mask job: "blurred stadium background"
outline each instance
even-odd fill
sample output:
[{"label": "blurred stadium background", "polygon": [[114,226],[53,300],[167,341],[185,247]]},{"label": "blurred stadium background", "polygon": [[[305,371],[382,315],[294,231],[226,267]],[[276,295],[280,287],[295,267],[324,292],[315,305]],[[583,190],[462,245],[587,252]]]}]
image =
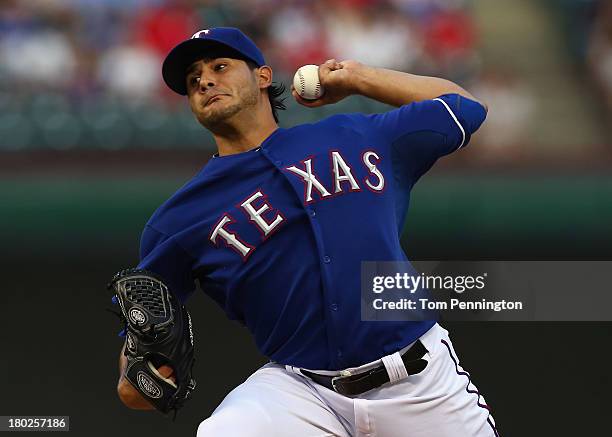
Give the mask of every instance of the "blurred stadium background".
[{"label": "blurred stadium background", "polygon": [[[162,59],[172,46],[200,29],[225,25],[240,27],[257,41],[279,81],[289,85],[296,67],[332,58],[353,58],[369,64],[454,79],[490,105],[488,120],[468,149],[443,160],[416,186],[403,241],[411,258],[452,259],[609,259],[612,255],[612,2],[591,0],[1,0],[0,9],[0,262],[10,316],[0,319],[0,338],[7,347],[0,352],[0,374],[17,376],[8,383],[8,395],[0,401],[0,414],[72,414],[74,435],[144,432],[152,436],[181,429],[188,436],[226,393],[262,361],[241,329],[231,324],[201,295],[193,299],[202,348],[199,371],[225,376],[212,382],[201,376],[201,392],[187,409],[182,423],[173,425],[160,418],[123,411],[114,396],[115,361],[120,342],[113,337],[113,321],[100,311],[107,303],[102,287],[115,270],[136,264],[140,229],[157,206],[204,165],[215,150],[211,136],[192,118],[184,99],[165,89],[160,72]],[[558,435],[600,430],[598,421],[543,420],[569,411],[560,390],[566,374],[571,373],[590,405],[570,405],[574,417],[602,415],[611,385],[603,364],[592,363],[584,370],[576,360],[560,365],[558,353],[575,341],[594,349],[611,331],[609,324],[489,324],[455,324],[457,346],[492,405],[505,435]],[[337,105],[313,110],[299,107],[288,97],[288,110],[281,114],[281,127],[314,120],[333,113],[385,111],[386,106],[353,96]],[[523,404],[526,389],[543,401],[537,412]],[[513,372],[530,355],[531,368]],[[118,419],[100,425],[102,416]],[[225,355],[224,363],[210,358]],[[517,353],[516,338],[524,342]],[[101,356],[89,357],[94,347]]]},{"label": "blurred stadium background", "polygon": [[[571,257],[580,245],[582,256],[593,256],[612,241],[610,198],[612,78],[612,8],[609,3],[591,0],[346,0],[320,1],[230,0],[7,0],[0,3],[0,171],[2,175],[0,212],[8,222],[0,231],[3,238],[41,242],[96,240],[111,248],[128,237],[135,241],[142,223],[157,204],[200,168],[215,150],[211,136],[195,122],[183,98],[170,92],[161,81],[160,63],[170,48],[197,29],[222,25],[237,25],[252,35],[265,52],[278,81],[289,85],[296,67],[308,63],[320,63],[331,57],[357,59],[367,63],[423,74],[440,75],[459,82],[490,104],[489,118],[469,150],[446,159],[417,188],[406,237],[411,255],[439,257],[439,247],[428,242],[434,235],[465,257],[464,239],[480,242],[474,256],[488,256],[480,246],[492,249],[491,238],[505,241],[505,250],[521,257],[524,250],[559,256],[558,248]],[[343,111],[383,111],[387,107],[356,96],[334,106],[308,110],[287,99],[289,109],[282,114],[281,125],[288,126]],[[561,248],[534,247],[545,238]],[[29,255],[31,245],[20,245]]]}]

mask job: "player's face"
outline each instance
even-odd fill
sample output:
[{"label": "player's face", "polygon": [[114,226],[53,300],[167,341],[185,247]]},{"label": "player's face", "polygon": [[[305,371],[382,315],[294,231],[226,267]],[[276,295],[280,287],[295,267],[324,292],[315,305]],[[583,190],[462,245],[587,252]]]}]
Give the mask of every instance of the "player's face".
[{"label": "player's face", "polygon": [[201,124],[210,129],[228,123],[231,118],[242,111],[251,109],[258,103],[259,91],[255,74],[244,61],[231,58],[216,58],[197,61],[190,66],[186,79],[188,96],[191,108],[196,117]]}]

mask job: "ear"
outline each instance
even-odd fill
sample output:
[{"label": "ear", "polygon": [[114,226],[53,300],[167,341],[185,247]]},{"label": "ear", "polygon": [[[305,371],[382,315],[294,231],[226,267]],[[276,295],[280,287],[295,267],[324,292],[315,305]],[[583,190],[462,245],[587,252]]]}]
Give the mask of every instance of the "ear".
[{"label": "ear", "polygon": [[258,81],[259,88],[264,89],[268,88],[272,83],[273,73],[271,67],[265,65],[258,68],[256,72]]}]

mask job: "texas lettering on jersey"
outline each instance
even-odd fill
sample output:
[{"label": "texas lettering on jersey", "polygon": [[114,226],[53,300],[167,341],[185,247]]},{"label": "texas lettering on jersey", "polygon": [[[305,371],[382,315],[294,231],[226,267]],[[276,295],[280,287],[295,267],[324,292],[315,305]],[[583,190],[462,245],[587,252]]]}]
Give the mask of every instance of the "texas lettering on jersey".
[{"label": "texas lettering on jersey", "polygon": [[[339,151],[330,151],[329,156],[332,174],[333,186],[328,189],[320,181],[313,169],[313,156],[300,161],[300,166],[296,165],[285,167],[285,171],[299,178],[304,184],[303,204],[307,205],[316,201],[315,194],[322,201],[344,193],[361,191],[362,185],[374,193],[381,193],[385,187],[385,178],[377,165],[380,161],[380,156],[374,150],[365,150],[361,156],[361,164],[365,166],[369,174],[359,182],[354,176],[350,166],[343,157]],[[267,194],[258,189],[242,202],[237,205],[246,215],[248,219],[261,233],[264,240],[281,227],[284,220],[282,212],[274,208],[269,200]],[[246,260],[257,248],[231,230],[231,224],[237,222],[231,214],[225,212],[216,223],[209,236],[209,240],[217,247],[225,246],[237,252]]]}]

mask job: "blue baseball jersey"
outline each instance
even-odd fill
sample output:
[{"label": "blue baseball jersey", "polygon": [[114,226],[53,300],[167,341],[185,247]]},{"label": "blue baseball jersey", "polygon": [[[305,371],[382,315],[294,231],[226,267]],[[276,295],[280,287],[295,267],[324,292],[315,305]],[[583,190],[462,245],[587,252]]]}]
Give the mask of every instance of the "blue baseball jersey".
[{"label": "blue baseball jersey", "polygon": [[466,145],[485,118],[487,111],[478,103],[453,93],[436,99],[413,103],[381,114],[337,114],[315,123],[277,129],[257,148],[243,153],[214,157],[152,215],[142,234],[140,267],[161,275],[182,301],[186,301],[199,280],[201,289],[220,305],[230,319],[238,320],[251,332],[261,353],[278,363],[311,369],[335,370],[360,365],[396,351],[423,335],[436,322],[432,320],[416,322],[361,321],[361,261],[408,261],[399,243],[412,186],[440,157]]}]

